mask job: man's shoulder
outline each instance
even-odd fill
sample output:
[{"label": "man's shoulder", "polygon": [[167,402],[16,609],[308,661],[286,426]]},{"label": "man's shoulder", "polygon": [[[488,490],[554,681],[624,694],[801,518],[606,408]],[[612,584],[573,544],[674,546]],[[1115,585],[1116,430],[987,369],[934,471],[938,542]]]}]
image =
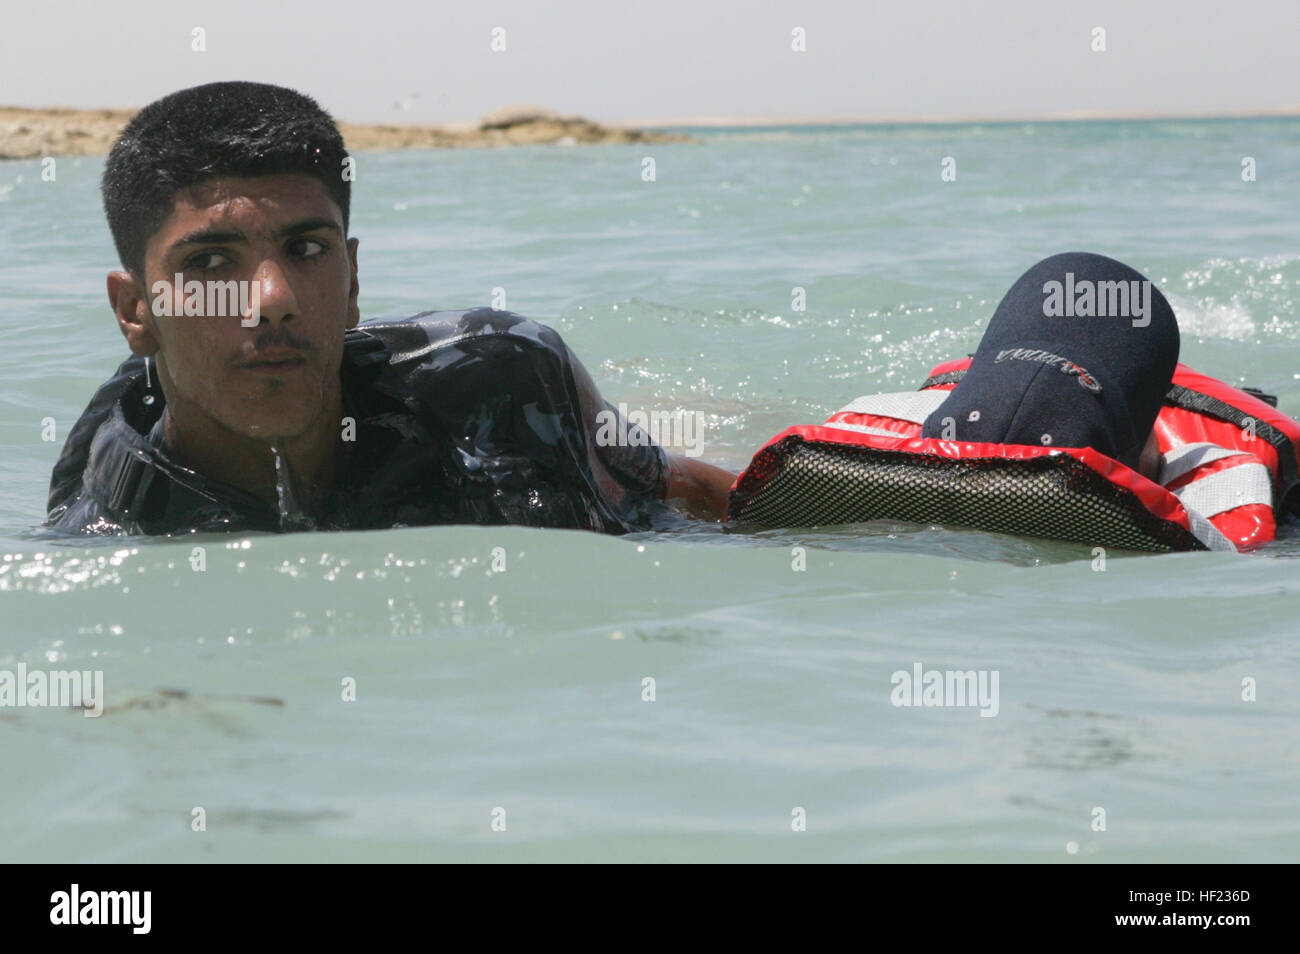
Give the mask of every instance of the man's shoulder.
[{"label": "man's shoulder", "polygon": [[483,404],[509,404],[520,408],[566,401],[575,393],[574,370],[577,360],[558,333],[547,325],[512,312],[488,308],[457,311],[433,311],[367,320],[349,332],[345,344],[347,363],[360,374],[345,372],[345,380],[369,381],[368,388],[402,401],[408,408],[454,413],[464,412],[468,420]]},{"label": "man's shoulder", "polygon": [[575,358],[557,331],[544,324],[512,312],[486,308],[461,311],[430,311],[413,315],[378,318],[364,322],[348,333],[345,345],[348,362],[369,380],[372,387],[411,406],[410,398],[423,398],[443,406],[505,399],[522,407],[544,394],[556,397],[571,392]]},{"label": "man's shoulder", "polygon": [[564,344],[560,334],[548,325],[514,312],[484,307],[470,309],[425,311],[416,314],[377,317],[360,323],[349,335],[354,338],[364,336],[378,339],[386,344],[391,343],[407,354],[413,349],[449,347],[481,338],[487,340],[506,338],[529,342],[553,350],[563,349]]}]

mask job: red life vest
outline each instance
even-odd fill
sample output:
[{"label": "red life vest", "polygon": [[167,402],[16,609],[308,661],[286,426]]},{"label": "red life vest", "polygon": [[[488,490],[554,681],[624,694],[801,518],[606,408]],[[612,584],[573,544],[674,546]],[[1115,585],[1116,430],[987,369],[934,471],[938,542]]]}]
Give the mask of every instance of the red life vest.
[{"label": "red life vest", "polygon": [[1251,550],[1273,539],[1280,513],[1300,503],[1300,494],[1293,494],[1300,465],[1300,426],[1260,398],[1179,365],[1154,430],[1162,459],[1156,482],[1090,448],[973,443],[920,437],[922,423],[940,405],[971,364],[968,357],[938,365],[919,391],[860,397],[820,425],[791,427],[765,444],[733,485],[728,520],[767,526],[808,526],[887,519],[944,524],[1123,548],[1153,550]]}]

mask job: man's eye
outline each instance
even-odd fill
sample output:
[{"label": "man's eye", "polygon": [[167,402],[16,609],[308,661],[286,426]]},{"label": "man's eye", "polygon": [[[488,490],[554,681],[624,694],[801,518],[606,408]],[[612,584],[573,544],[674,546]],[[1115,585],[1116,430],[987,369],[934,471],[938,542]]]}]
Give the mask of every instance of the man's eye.
[{"label": "man's eye", "polygon": [[291,247],[296,254],[304,258],[313,258],[318,256],[324,252],[326,247],[322,242],[312,239],[308,239],[304,238],[295,240],[291,243]]},{"label": "man's eye", "polygon": [[224,254],[218,252],[203,252],[193,256],[186,261],[184,266],[186,270],[211,271],[230,261]]}]

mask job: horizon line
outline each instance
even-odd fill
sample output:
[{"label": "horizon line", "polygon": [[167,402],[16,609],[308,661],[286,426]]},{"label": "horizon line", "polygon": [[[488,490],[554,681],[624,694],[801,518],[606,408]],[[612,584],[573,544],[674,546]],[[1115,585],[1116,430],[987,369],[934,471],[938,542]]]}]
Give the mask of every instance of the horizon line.
[{"label": "horizon line", "polygon": [[[1300,117],[1300,103],[1286,106],[1235,110],[1171,112],[1161,111],[1087,109],[1002,115],[988,114],[930,114],[903,116],[836,117],[722,115],[718,116],[651,117],[622,119],[599,119],[596,114],[565,113],[563,118],[580,118],[615,128],[745,128],[752,127],[936,125],[1057,122],[1245,119]],[[357,126],[477,127],[481,119],[437,120],[415,120],[393,117],[371,120],[346,119],[331,112],[336,122]],[[0,109],[56,113],[137,112],[142,106],[79,106],[53,105],[35,106],[2,103]]]},{"label": "horizon line", "polygon": [[658,128],[798,126],[943,125],[997,123],[1117,121],[1241,119],[1300,117],[1300,103],[1288,106],[1255,109],[1196,112],[1079,110],[1027,114],[995,115],[965,115],[959,114],[886,117],[790,117],[700,116],[676,118],[644,118],[617,121],[617,125]]}]

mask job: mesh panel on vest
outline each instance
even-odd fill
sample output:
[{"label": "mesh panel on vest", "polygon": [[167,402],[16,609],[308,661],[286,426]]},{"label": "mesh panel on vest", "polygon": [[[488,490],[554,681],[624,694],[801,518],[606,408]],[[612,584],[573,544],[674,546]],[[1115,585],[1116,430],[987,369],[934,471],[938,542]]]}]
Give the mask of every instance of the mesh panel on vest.
[{"label": "mesh panel on vest", "polygon": [[811,441],[794,434],[760,451],[730,499],[729,519],[771,527],[803,527],[863,522],[880,519],[942,524],[993,532],[1043,537],[1111,548],[1157,551],[1206,549],[1187,529],[1152,514],[1133,493],[1113,484],[1068,453],[1024,459],[978,458],[956,460],[928,455]]}]

